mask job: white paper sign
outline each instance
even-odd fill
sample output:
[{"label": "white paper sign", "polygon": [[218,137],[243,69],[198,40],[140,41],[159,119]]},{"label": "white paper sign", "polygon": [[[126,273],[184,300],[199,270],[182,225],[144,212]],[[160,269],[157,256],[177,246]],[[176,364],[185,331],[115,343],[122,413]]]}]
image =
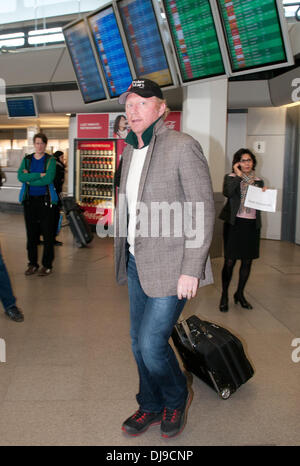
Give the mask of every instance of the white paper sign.
[{"label": "white paper sign", "polygon": [[268,189],[263,192],[261,188],[250,185],[248,189],[244,205],[247,207],[252,208],[258,210],[270,212],[276,212],[277,193],[277,189]]}]

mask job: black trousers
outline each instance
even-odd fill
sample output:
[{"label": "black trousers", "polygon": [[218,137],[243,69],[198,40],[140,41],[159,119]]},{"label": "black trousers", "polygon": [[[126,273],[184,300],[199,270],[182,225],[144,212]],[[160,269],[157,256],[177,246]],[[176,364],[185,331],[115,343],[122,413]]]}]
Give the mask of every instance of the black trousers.
[{"label": "black trousers", "polygon": [[27,236],[27,248],[29,265],[38,266],[38,244],[40,233],[43,235],[44,240],[42,264],[45,268],[52,268],[52,263],[54,259],[54,245],[53,243],[55,214],[54,213],[54,208],[45,204],[45,196],[31,196],[28,200],[24,202],[24,213]]}]

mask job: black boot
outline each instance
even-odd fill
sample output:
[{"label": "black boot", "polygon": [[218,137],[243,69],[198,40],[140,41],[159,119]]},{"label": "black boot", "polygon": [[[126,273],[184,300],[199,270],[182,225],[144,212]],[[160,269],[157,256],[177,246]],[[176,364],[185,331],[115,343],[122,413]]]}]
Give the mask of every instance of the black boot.
[{"label": "black boot", "polygon": [[241,265],[239,273],[239,281],[237,290],[235,294],[234,295],[234,301],[236,305],[239,302],[242,307],[246,309],[253,309],[252,305],[245,299],[243,292],[245,288],[245,286],[249,277],[252,263],[252,259],[243,259],[241,263]]},{"label": "black boot", "polygon": [[225,258],[224,265],[222,271],[222,293],[221,300],[219,306],[219,310],[222,312],[228,312],[228,290],[232,276],[233,271],[236,261],[236,259],[231,259]]},{"label": "black boot", "polygon": [[228,312],[228,295],[224,293],[222,293],[220,304],[219,306],[219,310],[222,312]]},{"label": "black boot", "polygon": [[236,305],[239,302],[242,307],[246,309],[253,309],[252,305],[246,300],[243,294],[237,291],[234,295],[234,301]]}]

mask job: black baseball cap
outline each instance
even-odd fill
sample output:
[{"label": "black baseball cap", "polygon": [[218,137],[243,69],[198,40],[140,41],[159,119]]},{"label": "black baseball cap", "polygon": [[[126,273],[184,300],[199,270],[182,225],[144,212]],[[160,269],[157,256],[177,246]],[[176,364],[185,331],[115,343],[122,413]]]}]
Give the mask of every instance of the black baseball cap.
[{"label": "black baseball cap", "polygon": [[143,97],[147,98],[155,96],[163,100],[163,95],[159,85],[152,81],[148,79],[137,79],[133,80],[127,91],[123,93],[119,96],[118,102],[121,104],[125,104],[127,96],[132,93],[134,93]]}]

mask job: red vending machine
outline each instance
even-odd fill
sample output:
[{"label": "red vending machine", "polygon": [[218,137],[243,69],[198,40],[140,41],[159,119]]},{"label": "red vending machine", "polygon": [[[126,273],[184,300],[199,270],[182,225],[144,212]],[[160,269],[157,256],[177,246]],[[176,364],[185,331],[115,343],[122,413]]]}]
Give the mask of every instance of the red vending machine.
[{"label": "red vending machine", "polygon": [[124,146],[124,140],[100,139],[75,139],[75,162],[74,185],[74,190],[76,202],[83,208],[85,216],[89,224],[94,225],[100,222],[110,225],[113,224],[114,216],[114,210],[116,198],[116,191],[114,185],[114,179],[115,171],[118,165],[120,156],[122,154]]}]

